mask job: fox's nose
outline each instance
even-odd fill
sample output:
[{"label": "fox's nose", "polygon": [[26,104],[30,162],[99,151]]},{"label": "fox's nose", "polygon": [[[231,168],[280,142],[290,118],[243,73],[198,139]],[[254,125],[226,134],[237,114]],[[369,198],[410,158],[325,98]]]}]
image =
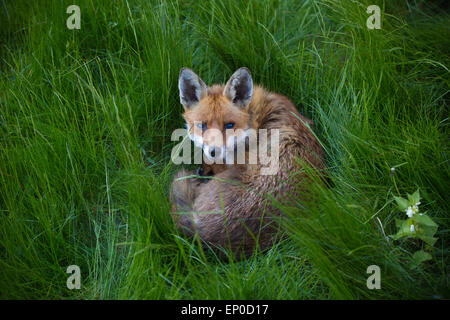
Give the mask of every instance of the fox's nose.
[{"label": "fox's nose", "polygon": [[211,148],[210,153],[211,157],[215,157],[217,149],[218,148],[213,148],[215,147]]}]

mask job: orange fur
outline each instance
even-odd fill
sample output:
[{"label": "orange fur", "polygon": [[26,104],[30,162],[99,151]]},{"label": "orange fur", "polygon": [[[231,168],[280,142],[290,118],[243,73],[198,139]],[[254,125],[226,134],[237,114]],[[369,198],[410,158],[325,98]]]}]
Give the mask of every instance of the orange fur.
[{"label": "orange fur", "polygon": [[[207,89],[207,93],[197,102],[185,110],[184,117],[192,133],[194,121],[206,122],[208,128],[215,128],[223,131],[223,123],[234,122],[236,128],[249,129],[280,129],[279,160],[279,172],[274,175],[260,175],[261,164],[223,165],[203,166],[206,171],[211,171],[214,177],[203,183],[194,178],[181,180],[174,179],[171,193],[172,211],[191,211],[189,215],[173,214],[178,227],[191,235],[197,232],[201,239],[212,245],[229,247],[237,254],[242,253],[249,255],[258,244],[263,250],[272,244],[277,228],[274,218],[280,213],[271,206],[266,194],[270,194],[280,200],[296,195],[299,179],[305,178],[305,189],[308,183],[305,176],[297,175],[293,181],[291,175],[301,169],[297,157],[319,169],[324,168],[322,147],[304,123],[312,123],[299,113],[291,101],[284,96],[269,92],[259,86],[254,86],[250,102],[244,107],[236,106],[224,93],[224,86],[215,85]],[[177,178],[194,173],[192,172],[179,171]],[[208,137],[204,137],[204,143],[208,143]]]}]

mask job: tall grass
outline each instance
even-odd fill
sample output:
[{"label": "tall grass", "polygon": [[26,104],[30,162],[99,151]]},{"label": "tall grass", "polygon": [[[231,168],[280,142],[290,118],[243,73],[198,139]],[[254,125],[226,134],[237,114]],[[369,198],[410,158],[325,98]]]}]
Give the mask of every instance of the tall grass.
[{"label": "tall grass", "polygon": [[[74,3],[66,1],[5,1],[0,7],[1,30],[0,127],[0,298],[167,299],[235,299],[448,298],[448,255],[449,167],[448,162],[449,14],[441,9],[445,2],[433,1],[230,1],[153,1],[131,0],[102,1],[78,0],[81,11],[81,30],[66,29],[66,7]],[[171,132],[183,125],[176,83],[181,66],[193,67],[207,83],[224,82],[237,67],[249,66],[256,82],[293,99],[300,111],[314,121],[314,130],[324,147],[332,188],[317,187],[313,203],[278,204],[284,213],[286,238],[265,253],[257,253],[248,260],[226,262],[198,246],[198,239],[185,239],[176,232],[169,215],[168,189],[175,166],[170,162]],[[392,196],[408,193],[421,189],[423,206],[440,226],[432,260],[413,270],[409,261],[417,242],[389,240],[386,235],[396,233],[394,219],[403,217],[392,202]],[[82,274],[82,290],[66,289],[66,267],[79,264]],[[382,9],[382,30],[368,30],[366,7],[377,3]],[[381,290],[368,290],[366,268],[374,263],[382,269]]]}]

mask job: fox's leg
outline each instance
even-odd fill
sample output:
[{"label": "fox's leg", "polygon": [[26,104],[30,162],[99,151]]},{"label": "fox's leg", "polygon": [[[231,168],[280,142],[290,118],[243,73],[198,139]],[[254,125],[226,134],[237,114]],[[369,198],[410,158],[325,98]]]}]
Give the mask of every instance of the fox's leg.
[{"label": "fox's leg", "polygon": [[201,182],[201,179],[195,178],[184,178],[184,177],[196,174],[192,171],[187,171],[181,168],[175,175],[171,187],[169,197],[171,204],[172,216],[178,228],[183,229],[188,235],[192,235],[193,228],[191,221],[192,215],[187,212],[192,212],[197,190]]}]

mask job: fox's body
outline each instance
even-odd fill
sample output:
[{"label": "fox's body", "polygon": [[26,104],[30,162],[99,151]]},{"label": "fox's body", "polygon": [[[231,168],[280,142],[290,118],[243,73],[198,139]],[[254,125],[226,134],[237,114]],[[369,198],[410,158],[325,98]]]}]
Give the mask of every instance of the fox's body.
[{"label": "fox's body", "polygon": [[[279,129],[279,170],[273,175],[261,175],[262,164],[216,164],[211,166],[203,165],[203,172],[212,171],[209,175],[213,175],[212,179],[200,179],[196,178],[178,179],[195,173],[182,170],[177,173],[173,183],[171,193],[172,209],[173,213],[190,212],[190,214],[174,214],[177,226],[191,236],[197,231],[201,239],[214,246],[229,246],[236,253],[243,252],[249,255],[257,244],[264,249],[272,243],[273,236],[277,229],[273,219],[278,213],[270,204],[267,193],[280,200],[296,195],[298,187],[308,183],[302,175],[292,176],[302,168],[299,159],[318,169],[323,169],[322,148],[310,129],[304,124],[310,121],[301,116],[291,101],[282,95],[269,92],[258,86],[254,86],[247,68],[241,68],[231,78],[225,86],[217,85],[207,88],[199,77],[189,69],[183,69],[180,75],[180,97],[185,109],[184,115],[192,140],[203,147],[205,155],[211,156],[211,150],[225,154],[231,146],[230,141],[237,143],[245,141],[246,133],[252,130],[267,129],[270,137],[271,129]],[[226,134],[226,128],[231,127],[230,122],[241,133],[231,139]],[[223,140],[207,134],[211,127],[224,134]],[[199,122],[202,123],[202,131],[195,130]]]}]

